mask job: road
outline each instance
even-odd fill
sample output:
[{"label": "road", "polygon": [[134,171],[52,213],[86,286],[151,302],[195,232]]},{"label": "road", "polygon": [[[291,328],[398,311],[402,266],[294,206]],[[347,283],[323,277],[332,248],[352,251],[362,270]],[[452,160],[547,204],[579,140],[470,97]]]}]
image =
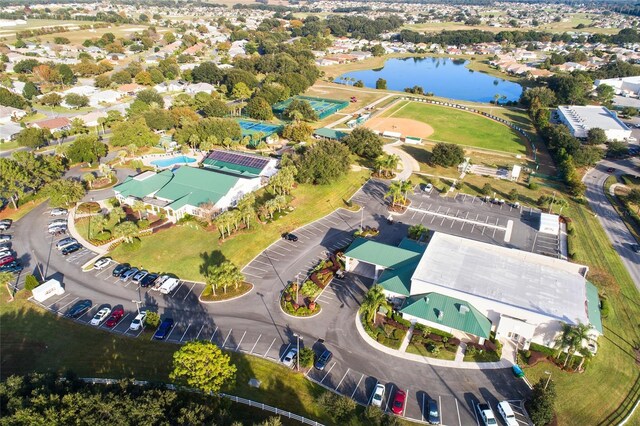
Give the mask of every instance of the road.
[{"label": "road", "polygon": [[620,256],[623,263],[629,272],[636,286],[640,291],[640,270],[639,255],[632,250],[631,246],[638,243],[629,231],[622,220],[608,200],[605,194],[604,181],[611,175],[606,171],[609,167],[616,169],[615,175],[630,174],[635,175],[639,174],[640,159],[633,157],[629,159],[614,161],[604,160],[586,174],[583,180],[586,186],[585,195],[592,209],[596,213],[599,220],[614,248]]},{"label": "road", "polygon": [[[334,352],[333,360],[324,372],[310,371],[309,378],[366,405],[377,382],[385,384],[389,396],[399,387],[409,391],[406,416],[420,420],[425,415],[424,402],[430,397],[440,402],[444,425],[476,425],[473,404],[478,399],[489,401],[493,407],[501,400],[522,400],[529,392],[523,381],[514,378],[509,369],[491,370],[451,369],[415,362],[377,351],[365,342],[355,328],[355,316],[370,280],[349,273],[344,280],[335,279],[318,298],[323,311],[314,319],[295,319],[280,311],[278,299],[282,288],[297,275],[306,273],[329,251],[348,245],[361,220],[363,224],[380,228],[380,242],[396,243],[405,235],[410,224],[430,219],[432,229],[453,228],[453,219],[434,220],[427,214],[407,215],[391,224],[386,221],[388,214],[384,197],[388,183],[371,181],[355,195],[356,202],[367,207],[363,213],[338,210],[326,217],[294,231],[300,239],[295,243],[279,240],[265,250],[243,270],[255,287],[251,293],[234,301],[212,304],[201,304],[197,298],[203,286],[191,282],[185,283],[171,295],[162,295],[130,283],[123,283],[110,275],[113,266],[103,271],[82,272],[80,266],[96,255],[86,249],[65,257],[52,246],[55,241],[45,234],[50,217],[46,205],[39,206],[13,226],[14,246],[23,262],[30,265],[23,273],[34,271],[38,262],[45,276],[61,279],[67,294],[46,301],[44,307],[54,312],[64,313],[77,299],[85,298],[93,301],[93,309],[78,320],[86,324],[102,304],[123,305],[128,317],[113,332],[132,335],[126,330],[136,308],[132,300],[140,300],[146,308],[174,318],[177,324],[168,339],[171,344],[198,338],[210,340],[225,348],[277,360],[296,342],[295,334],[303,336],[302,344],[317,350],[326,347]],[[477,225],[474,230],[469,226],[454,232],[469,233],[472,238],[489,240],[494,237]],[[476,207],[499,214],[498,210],[480,206],[476,200]],[[443,203],[464,202],[443,199]],[[518,216],[512,210],[509,217]]]}]

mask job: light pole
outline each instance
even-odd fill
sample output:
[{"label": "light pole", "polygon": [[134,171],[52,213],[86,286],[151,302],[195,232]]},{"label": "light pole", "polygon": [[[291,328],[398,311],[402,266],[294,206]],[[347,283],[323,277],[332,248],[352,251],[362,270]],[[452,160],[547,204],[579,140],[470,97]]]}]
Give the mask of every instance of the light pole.
[{"label": "light pole", "polygon": [[300,340],[303,340],[303,337],[297,333],[292,334],[297,338],[297,342],[296,367],[296,371],[299,371],[300,355]]},{"label": "light pole", "polygon": [[545,384],[544,389],[546,391],[548,385],[552,375],[552,373],[548,371],[543,372],[547,375],[548,375],[548,378]]},{"label": "light pole", "polygon": [[136,306],[138,314],[140,314],[140,306],[143,302],[140,300],[131,300],[132,303],[136,304]]}]

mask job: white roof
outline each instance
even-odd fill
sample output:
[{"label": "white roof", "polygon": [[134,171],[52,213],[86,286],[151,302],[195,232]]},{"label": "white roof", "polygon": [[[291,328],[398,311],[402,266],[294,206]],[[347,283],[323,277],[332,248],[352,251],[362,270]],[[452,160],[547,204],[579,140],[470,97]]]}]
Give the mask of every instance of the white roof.
[{"label": "white roof", "polygon": [[0,125],[0,140],[8,141],[14,136],[18,134],[23,129],[20,125],[16,123],[9,123],[4,125]]},{"label": "white roof", "polygon": [[589,323],[585,307],[586,295],[585,277],[588,267],[533,253],[485,243],[437,232],[433,236],[412,277],[412,284],[417,281],[453,290],[460,293],[459,298],[464,299],[466,295],[472,295],[541,314],[573,324],[578,320],[584,323]]},{"label": "white roof", "polygon": [[557,215],[545,213],[540,213],[540,220],[539,231],[545,233],[556,235],[558,234],[560,226],[559,223],[559,216]]},{"label": "white roof", "polygon": [[605,130],[629,130],[629,128],[622,122],[610,111],[606,108],[601,106],[559,106],[558,109],[574,129],[581,129],[588,130],[592,128],[599,128]]}]

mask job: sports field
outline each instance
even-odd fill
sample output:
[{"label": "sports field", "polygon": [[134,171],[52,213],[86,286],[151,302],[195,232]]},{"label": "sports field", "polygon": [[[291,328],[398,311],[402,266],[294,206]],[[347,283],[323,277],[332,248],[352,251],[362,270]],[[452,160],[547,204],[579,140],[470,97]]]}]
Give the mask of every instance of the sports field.
[{"label": "sports field", "polygon": [[[404,136],[421,136],[412,134],[420,124],[425,124],[433,128],[433,133],[428,137],[429,141],[454,143],[467,146],[516,154],[526,154],[526,148],[525,141],[514,131],[506,126],[484,117],[473,113],[442,106],[407,101],[403,101],[381,114],[380,118],[404,119],[391,122],[380,120],[367,122],[367,126],[376,130],[384,130],[400,132]],[[403,123],[412,121],[419,122],[412,126],[403,127]],[[396,127],[386,128],[389,123]]]}]

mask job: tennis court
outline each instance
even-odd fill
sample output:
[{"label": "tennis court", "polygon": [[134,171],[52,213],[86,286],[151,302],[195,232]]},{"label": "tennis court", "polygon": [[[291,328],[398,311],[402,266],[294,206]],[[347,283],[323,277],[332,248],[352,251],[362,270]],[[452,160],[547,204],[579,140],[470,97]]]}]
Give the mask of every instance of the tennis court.
[{"label": "tennis court", "polygon": [[307,101],[318,116],[319,119],[321,120],[349,106],[350,102],[325,98],[320,98],[305,96],[296,96],[281,102],[273,106],[273,111],[277,114],[281,115],[284,111],[294,99]]}]

